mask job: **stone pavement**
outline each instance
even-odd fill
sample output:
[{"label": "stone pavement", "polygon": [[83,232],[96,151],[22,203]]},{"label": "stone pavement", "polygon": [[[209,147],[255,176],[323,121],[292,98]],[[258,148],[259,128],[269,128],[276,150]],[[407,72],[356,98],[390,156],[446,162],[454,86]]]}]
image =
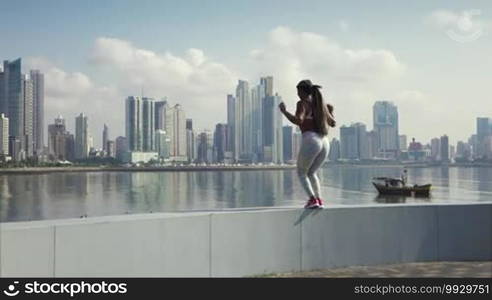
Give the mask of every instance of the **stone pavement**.
[{"label": "stone pavement", "polygon": [[481,277],[492,278],[492,261],[483,261],[481,262],[431,262],[409,263],[388,265],[372,266],[357,266],[341,268],[310,271],[278,274],[268,274],[264,277],[454,277],[458,278],[463,277]]}]

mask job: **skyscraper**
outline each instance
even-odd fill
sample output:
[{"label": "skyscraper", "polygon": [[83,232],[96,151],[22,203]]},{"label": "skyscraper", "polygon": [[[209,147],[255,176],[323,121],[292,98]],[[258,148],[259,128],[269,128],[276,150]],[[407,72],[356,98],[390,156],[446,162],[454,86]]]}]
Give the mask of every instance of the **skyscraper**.
[{"label": "skyscraper", "polygon": [[352,126],[348,127],[349,126],[341,126],[340,129],[340,154],[341,158],[346,159],[359,159],[359,150],[357,128]]},{"label": "skyscraper", "polygon": [[41,154],[44,147],[44,75],[38,70],[30,70],[30,78],[33,83],[33,137],[34,149],[38,155]]},{"label": "skyscraper", "polygon": [[233,154],[233,159],[237,161],[237,157],[234,154],[238,152],[235,149],[235,97],[231,94],[227,95],[227,118],[228,132],[226,150],[228,152],[232,152]]},{"label": "skyscraper", "polygon": [[337,161],[339,158],[340,160],[340,142],[335,138],[333,138],[330,142],[330,148],[328,158],[331,161]]},{"label": "skyscraper", "polygon": [[256,86],[251,89],[252,116],[252,119],[253,151],[257,156],[261,157],[263,148],[262,142],[263,140],[263,103],[265,96],[265,91],[266,87],[260,84],[261,85]]},{"label": "skyscraper", "polygon": [[266,77],[261,77],[260,80],[260,85],[264,87],[265,95],[266,96],[273,96],[273,76],[268,76]]},{"label": "skyscraper", "polygon": [[263,159],[263,139],[263,130],[264,124],[263,126],[264,113],[263,113],[265,97],[269,97],[274,96],[273,91],[273,79],[272,75],[267,77],[260,77],[260,84],[252,88],[251,91],[252,119],[253,151],[259,159]]},{"label": "skyscraper", "polygon": [[368,146],[367,146],[369,153],[369,158],[372,159],[378,156],[379,153],[378,148],[379,140],[377,132],[374,130],[370,130],[372,131],[367,132],[367,138]]},{"label": "skyscraper", "polygon": [[186,119],[185,112],[180,104],[177,104],[172,107],[166,110],[166,126],[165,130],[169,137],[171,141],[170,146],[170,159],[178,161],[188,161],[187,150],[187,142]]},{"label": "skyscraper", "polygon": [[367,159],[371,158],[370,153],[371,152],[368,135],[365,124],[361,123],[354,123],[348,127],[343,125],[340,129],[340,157],[346,159]]},{"label": "skyscraper", "polygon": [[198,151],[197,158],[197,162],[202,163],[212,163],[213,161],[213,135],[211,131],[209,130],[205,130],[198,135],[197,153]]},{"label": "skyscraper", "polygon": [[431,159],[435,161],[441,160],[441,143],[439,138],[434,138],[432,139],[431,140]]},{"label": "skyscraper", "polygon": [[186,129],[189,130],[193,130],[193,124],[192,119],[186,119]]},{"label": "skyscraper", "polygon": [[480,158],[486,155],[486,140],[488,136],[492,135],[492,118],[477,118],[477,124],[476,135],[477,141],[475,158]]},{"label": "skyscraper", "polygon": [[378,148],[379,156],[386,158],[396,158],[399,148],[399,138],[398,111],[396,106],[392,102],[384,101],[377,101],[373,107],[373,121],[374,129],[378,135]]},{"label": "skyscraper", "polygon": [[155,103],[154,99],[150,98],[145,98],[144,96],[142,103],[142,150],[145,152],[151,152],[155,150],[155,141],[154,143],[155,135]]},{"label": "skyscraper", "polygon": [[102,136],[102,148],[105,153],[109,156],[108,153],[109,153],[109,149],[107,147],[107,143],[109,139],[109,130],[106,124],[104,124]]},{"label": "skyscraper", "polygon": [[126,153],[128,150],[128,145],[127,138],[125,137],[120,136],[116,138],[116,159],[120,161],[123,161]]},{"label": "skyscraper", "polygon": [[283,156],[284,162],[290,161],[294,160],[293,151],[293,127],[291,126],[283,126]]},{"label": "skyscraper", "polygon": [[83,159],[88,157],[89,151],[89,144],[88,117],[81,113],[76,119],[76,123],[75,146],[75,159]]},{"label": "skyscraper", "polygon": [[239,80],[236,90],[235,117],[235,150],[239,159],[247,160],[251,160],[253,152],[252,110],[250,90],[248,82],[243,80]]},{"label": "skyscraper", "polygon": [[160,129],[155,132],[156,151],[159,155],[159,157],[165,159],[169,159],[170,153],[169,155],[170,145],[170,139],[166,132],[166,131]]},{"label": "skyscraper", "polygon": [[22,80],[21,65],[21,58],[11,62],[5,60],[3,66],[3,72],[0,73],[0,113],[4,113],[9,120],[9,147],[13,152],[9,152],[15,161],[19,158],[19,152],[23,150],[24,146],[24,104]]},{"label": "skyscraper", "polygon": [[66,130],[66,126],[65,121],[61,115],[54,119],[54,124],[48,125],[48,152],[50,159],[55,160],[73,160],[75,155],[74,150],[74,139],[73,134],[71,134]]},{"label": "skyscraper", "polygon": [[125,112],[126,118],[126,136],[128,141],[129,151],[138,152],[150,152],[154,151],[155,145],[154,141],[156,124],[155,126],[155,101],[150,98],[142,98],[133,96],[129,96],[126,100]]},{"label": "skyscraper", "polygon": [[23,109],[23,126],[24,134],[23,132],[24,144],[24,150],[26,157],[32,157],[34,153],[33,130],[33,122],[34,118],[33,111],[33,98],[34,94],[33,89],[33,81],[26,75],[22,75],[22,83]]},{"label": "skyscraper", "polygon": [[143,147],[142,134],[141,132],[142,128],[142,105],[141,103],[142,101],[140,97],[130,96],[126,99],[125,108],[125,114],[126,136],[129,151],[142,151]]},{"label": "skyscraper", "polygon": [[4,156],[8,156],[9,154],[9,120],[5,115],[4,113],[0,113],[0,155]]},{"label": "skyscraper", "polygon": [[219,124],[216,124],[214,135],[213,142],[214,149],[216,149],[217,157],[217,161],[220,162],[224,162],[225,154],[226,150],[227,136],[227,124],[217,123]]},{"label": "skyscraper", "polygon": [[293,160],[295,160],[296,162],[299,153],[302,142],[302,134],[300,131],[299,127],[296,126],[293,135]]},{"label": "skyscraper", "polygon": [[265,97],[263,104],[263,162],[283,163],[283,145],[282,138],[283,140],[282,125],[282,115],[277,106],[283,101],[279,95],[269,96]]},{"label": "skyscraper", "polygon": [[195,162],[196,158],[196,141],[195,134],[194,130],[187,129],[186,132],[186,137],[187,153],[188,163],[192,163]]},{"label": "skyscraper", "polygon": [[441,136],[440,141],[440,155],[441,161],[446,162],[447,162],[450,160],[449,145],[449,139],[447,135],[443,135],[445,136]]},{"label": "skyscraper", "polygon": [[484,155],[486,159],[492,159],[492,135],[489,135],[485,137],[484,146]]},{"label": "skyscraper", "polygon": [[156,130],[160,129],[164,130],[166,126],[165,125],[165,112],[168,106],[167,99],[168,98],[163,98],[163,99],[159,101],[155,101],[155,128]]},{"label": "skyscraper", "polygon": [[370,152],[367,132],[365,124],[359,122],[352,125],[352,126],[356,128],[357,133],[358,145],[358,158],[361,159],[369,159],[370,157]]},{"label": "skyscraper", "polygon": [[116,146],[115,141],[111,140],[109,140],[107,141],[107,145],[106,147],[107,151],[106,156],[111,158],[115,158],[116,156]]}]

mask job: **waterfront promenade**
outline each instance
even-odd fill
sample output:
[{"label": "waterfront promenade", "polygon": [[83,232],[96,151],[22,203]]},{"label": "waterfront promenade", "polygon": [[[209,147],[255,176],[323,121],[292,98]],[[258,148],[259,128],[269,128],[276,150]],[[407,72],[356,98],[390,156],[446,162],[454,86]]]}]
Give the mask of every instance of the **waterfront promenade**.
[{"label": "waterfront promenade", "polygon": [[419,278],[425,277],[426,278],[438,277],[453,278],[492,278],[492,261],[486,261],[474,262],[465,261],[461,262],[423,262],[415,263],[393,264],[377,266],[354,266],[342,268],[338,268],[318,270],[277,274],[267,274],[262,277],[304,277],[308,278],[312,277],[335,278],[372,277]]},{"label": "waterfront promenade", "polygon": [[353,266],[377,266],[418,262],[441,262],[464,261],[485,262],[492,261],[492,203],[440,204],[416,204],[358,205],[334,205],[322,210],[306,210],[299,208],[269,208],[235,209],[217,212],[169,213],[113,216],[76,219],[0,223],[0,276],[5,277],[227,277],[258,276],[262,274],[278,274],[342,268]]}]

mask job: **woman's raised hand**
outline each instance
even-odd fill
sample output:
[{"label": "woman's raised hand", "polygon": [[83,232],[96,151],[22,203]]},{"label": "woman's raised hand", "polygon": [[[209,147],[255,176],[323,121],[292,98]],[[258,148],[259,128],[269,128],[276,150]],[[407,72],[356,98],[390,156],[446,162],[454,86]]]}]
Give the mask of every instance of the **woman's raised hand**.
[{"label": "woman's raised hand", "polygon": [[279,104],[279,108],[281,112],[285,112],[286,111],[286,107],[284,103],[285,102],[282,102]]}]

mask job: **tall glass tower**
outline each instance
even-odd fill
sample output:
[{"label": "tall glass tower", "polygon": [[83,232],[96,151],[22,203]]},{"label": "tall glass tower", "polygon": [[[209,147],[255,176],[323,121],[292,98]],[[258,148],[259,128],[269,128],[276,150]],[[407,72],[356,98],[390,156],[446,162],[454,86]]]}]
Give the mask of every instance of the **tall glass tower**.
[{"label": "tall glass tower", "polygon": [[88,158],[89,148],[88,124],[88,117],[81,113],[76,119],[76,125],[75,148],[75,158],[79,159]]},{"label": "tall glass tower", "polygon": [[30,78],[33,84],[33,137],[34,149],[38,154],[41,153],[44,147],[44,75],[38,70],[30,70]]},{"label": "tall glass tower", "polygon": [[274,96],[268,96],[264,98],[263,115],[263,161],[266,162],[279,163],[277,164],[283,163],[283,143],[282,120],[282,116],[278,106],[282,100],[278,94]]},{"label": "tall glass tower", "polygon": [[251,159],[253,150],[252,110],[250,90],[248,82],[243,80],[239,80],[236,90],[235,117],[235,149],[240,159],[245,159],[247,160]]},{"label": "tall glass tower", "polygon": [[399,151],[399,130],[398,111],[396,106],[392,102],[386,101],[377,101],[373,107],[373,121],[374,129],[378,136],[378,148],[379,156],[385,158],[396,158]]},{"label": "tall glass tower", "polygon": [[[23,88],[21,68],[21,58],[11,62],[6,60],[3,64],[3,72],[0,73],[0,113],[4,113],[9,120],[9,134],[10,144],[14,143],[17,145],[10,145],[9,147],[17,152],[23,150],[24,138],[24,107]],[[18,153],[9,153],[15,160],[18,156]]]}]

